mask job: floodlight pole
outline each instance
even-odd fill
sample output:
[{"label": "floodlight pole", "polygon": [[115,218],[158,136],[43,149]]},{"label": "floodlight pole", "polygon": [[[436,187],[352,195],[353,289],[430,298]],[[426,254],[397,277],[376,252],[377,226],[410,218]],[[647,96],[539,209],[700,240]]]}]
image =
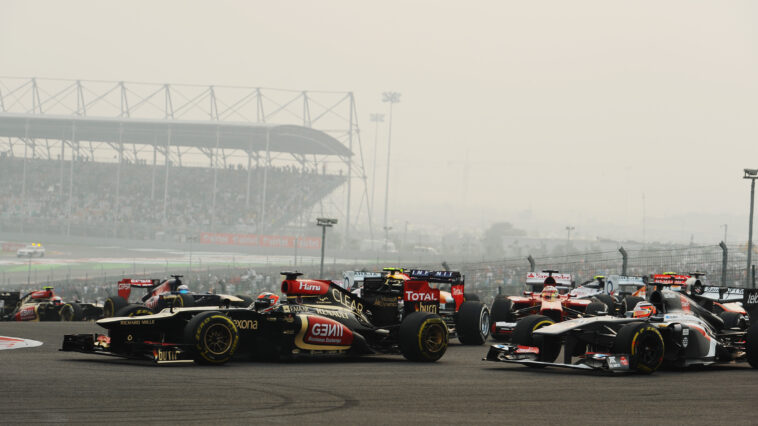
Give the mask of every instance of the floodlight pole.
[{"label": "floodlight pole", "polygon": [[387,162],[385,195],[384,216],[385,242],[385,251],[387,245],[388,223],[388,206],[389,186],[390,170],[391,148],[392,121],[393,115],[392,115],[394,103],[399,103],[401,94],[397,92],[383,92],[382,102],[390,102],[388,132]]},{"label": "floodlight pole", "polygon": [[755,179],[758,179],[758,169],[744,169],[745,173],[743,177],[745,179],[751,179],[750,209],[749,224],[748,246],[747,253],[746,281],[750,282],[751,257],[752,251],[753,220],[754,206]]},{"label": "floodlight pole", "polygon": [[377,155],[378,141],[378,133],[379,123],[384,121],[384,114],[370,114],[370,121],[375,122],[375,132],[373,162],[372,173],[371,198],[370,196],[371,208],[372,217],[373,216],[375,209],[374,199],[376,183],[376,173],[377,161],[378,153]]},{"label": "floodlight pole", "polygon": [[319,278],[323,279],[324,260],[325,254],[325,246],[326,228],[334,225],[338,223],[338,220],[333,218],[317,218],[317,222],[316,225],[322,227],[321,255],[320,266],[320,271]]}]

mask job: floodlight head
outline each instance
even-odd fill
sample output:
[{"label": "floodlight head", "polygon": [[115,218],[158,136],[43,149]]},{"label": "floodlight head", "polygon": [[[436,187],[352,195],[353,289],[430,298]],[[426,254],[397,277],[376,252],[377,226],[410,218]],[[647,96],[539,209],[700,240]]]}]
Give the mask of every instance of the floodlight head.
[{"label": "floodlight head", "polygon": [[744,169],[744,174],[745,172],[744,178],[749,179],[753,179],[757,177],[758,175],[758,169],[746,169],[748,168]]},{"label": "floodlight head", "polygon": [[399,103],[401,94],[397,92],[383,92],[383,94],[382,102]]},{"label": "floodlight head", "polygon": [[330,227],[338,223],[338,220],[334,218],[317,218],[317,226],[321,226]]}]

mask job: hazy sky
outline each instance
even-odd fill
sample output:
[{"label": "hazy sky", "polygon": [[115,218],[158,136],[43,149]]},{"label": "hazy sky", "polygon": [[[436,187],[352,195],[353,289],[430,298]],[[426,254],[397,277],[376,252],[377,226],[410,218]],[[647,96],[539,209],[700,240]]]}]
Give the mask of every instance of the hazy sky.
[{"label": "hazy sky", "polygon": [[[390,90],[403,93],[393,118],[392,223],[457,222],[465,220],[481,227],[495,220],[546,224],[543,234],[563,234],[564,224],[577,224],[577,235],[593,236],[592,222],[625,225],[630,238],[641,232],[642,197],[645,193],[647,216],[664,218],[693,213],[706,214],[707,235],[723,232],[718,225],[729,222],[731,238],[745,240],[749,185],[741,179],[743,167],[758,167],[758,48],[757,3],[746,1],[394,1],[306,1],[172,2],[32,1],[0,2],[0,75],[255,86],[355,91],[365,154],[371,153],[374,133],[368,114],[387,111],[380,92]],[[377,200],[383,200],[383,179],[377,187]],[[685,234],[706,232],[701,229],[681,229]]]}]

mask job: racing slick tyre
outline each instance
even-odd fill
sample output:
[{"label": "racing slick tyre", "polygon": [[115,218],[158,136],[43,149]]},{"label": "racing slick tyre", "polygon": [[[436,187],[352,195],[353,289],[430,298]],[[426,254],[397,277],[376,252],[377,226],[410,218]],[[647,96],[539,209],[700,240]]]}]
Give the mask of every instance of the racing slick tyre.
[{"label": "racing slick tyre", "polygon": [[448,343],[448,329],[443,319],[438,315],[428,312],[414,312],[403,319],[399,329],[399,344],[401,352],[405,358],[411,361],[426,362],[432,362],[436,361],[442,357],[446,351]]},{"label": "racing slick tyre", "polygon": [[60,320],[63,321],[81,321],[83,318],[83,310],[81,306],[75,302],[71,302],[64,305],[59,312]]},{"label": "racing slick tyre", "polygon": [[618,333],[614,342],[613,353],[624,354],[630,354],[629,367],[630,371],[649,374],[655,371],[659,368],[663,361],[665,347],[663,338],[657,328],[646,322],[635,322],[623,326]]},{"label": "racing slick tyre", "polygon": [[119,317],[132,317],[139,316],[152,315],[153,311],[143,305],[137,304],[129,304],[116,312],[114,316]]},{"label": "racing slick tyre", "polygon": [[632,311],[639,302],[645,301],[645,299],[640,297],[628,296],[623,299],[622,304],[622,315],[629,311]]},{"label": "racing slick tyre", "polygon": [[491,308],[491,319],[493,323],[500,321],[513,322],[515,321],[515,317],[512,311],[512,301],[505,296],[498,295],[495,299]]},{"label": "racing slick tyre", "polygon": [[539,348],[538,361],[545,362],[554,362],[561,350],[561,340],[559,336],[534,336],[533,332],[538,329],[554,324],[554,321],[548,317],[543,315],[530,315],[518,321],[512,335],[512,341],[514,344]]},{"label": "racing slick tyre", "polygon": [[723,311],[717,315],[724,321],[723,329],[727,329],[738,328],[744,330],[745,324],[741,314],[736,312]]},{"label": "racing slick tyre", "polygon": [[605,303],[593,301],[588,304],[585,310],[585,314],[593,316],[606,315],[609,313],[608,307]]},{"label": "racing slick tyre", "polygon": [[459,341],[465,345],[480,345],[485,343],[490,332],[490,310],[485,304],[479,301],[464,301],[461,305],[456,317],[456,330]]},{"label": "racing slick tyre", "polygon": [[127,306],[129,304],[127,300],[120,296],[113,296],[106,299],[103,305],[103,317],[106,318],[115,316],[115,313]]},{"label": "racing slick tyre", "polygon": [[478,294],[472,293],[464,293],[464,301],[480,301],[480,298]]},{"label": "racing slick tyre", "polygon": [[609,315],[613,315],[615,310],[615,305],[613,297],[607,294],[598,294],[593,297],[595,301],[603,303],[607,306],[607,311]]},{"label": "racing slick tyre", "polygon": [[191,307],[195,305],[195,300],[193,296],[189,294],[182,293],[177,295],[177,297],[173,299],[172,307],[175,308]]},{"label": "racing slick tyre", "polygon": [[185,343],[189,344],[193,353],[195,362],[202,364],[223,364],[230,360],[236,351],[239,341],[239,333],[237,328],[230,318],[216,311],[202,313],[192,318],[185,327],[184,332]]}]

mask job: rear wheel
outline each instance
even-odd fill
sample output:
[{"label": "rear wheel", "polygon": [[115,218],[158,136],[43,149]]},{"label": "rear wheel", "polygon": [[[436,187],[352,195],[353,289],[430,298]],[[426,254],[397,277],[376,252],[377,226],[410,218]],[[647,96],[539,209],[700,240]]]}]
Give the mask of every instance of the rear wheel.
[{"label": "rear wheel", "polygon": [[223,364],[230,360],[236,351],[239,341],[239,332],[231,319],[219,312],[206,312],[193,317],[186,326],[184,331],[185,343],[191,345],[195,361],[202,364]]},{"label": "rear wheel", "polygon": [[399,331],[399,344],[401,352],[405,358],[411,361],[428,362],[432,362],[436,361],[442,357],[446,351],[448,343],[448,329],[441,317],[435,314],[426,312],[414,312],[409,315],[402,321]]},{"label": "rear wheel", "polygon": [[113,296],[106,299],[103,306],[103,317],[107,318],[115,316],[115,313],[125,307],[129,304],[127,300],[120,296]]},{"label": "rear wheel", "polygon": [[615,303],[614,302],[613,297],[608,294],[601,293],[594,296],[595,301],[600,302],[606,305],[607,307],[607,312],[610,314],[614,314]]},{"label": "rear wheel", "polygon": [[480,298],[477,294],[473,293],[464,293],[464,301],[480,301]]},{"label": "rear wheel", "polygon": [[143,305],[135,304],[130,304],[116,312],[114,316],[119,317],[134,317],[139,316],[152,315],[153,313],[150,309]]},{"label": "rear wheel", "polygon": [[456,316],[456,331],[460,342],[465,345],[480,345],[485,343],[490,331],[490,309],[480,301],[466,301],[461,306]]},{"label": "rear wheel", "polygon": [[607,315],[609,311],[607,306],[605,303],[592,301],[588,304],[585,310],[585,314],[590,316]]},{"label": "rear wheel", "polygon": [[81,306],[74,302],[64,304],[59,313],[61,321],[81,321],[83,318],[83,310]]},{"label": "rear wheel", "polygon": [[657,328],[648,323],[636,322],[625,325],[621,328],[616,337],[613,348],[614,353],[630,355],[629,366],[630,370],[642,373],[649,374],[657,370],[662,363],[665,349],[663,338]]},{"label": "rear wheel", "polygon": [[518,321],[514,330],[512,338],[514,344],[533,347],[538,347],[540,351],[538,357],[538,361],[547,362],[553,362],[557,357],[561,349],[561,342],[559,336],[552,336],[534,335],[533,332],[541,328],[551,325],[555,323],[552,319],[543,315],[530,315]]}]

